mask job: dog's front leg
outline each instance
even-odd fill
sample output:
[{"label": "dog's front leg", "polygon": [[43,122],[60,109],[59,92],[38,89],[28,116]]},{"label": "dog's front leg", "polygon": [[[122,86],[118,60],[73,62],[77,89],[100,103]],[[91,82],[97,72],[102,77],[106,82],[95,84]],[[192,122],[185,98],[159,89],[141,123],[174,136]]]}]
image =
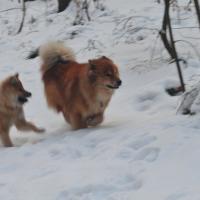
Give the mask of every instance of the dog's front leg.
[{"label": "dog's front leg", "polygon": [[73,129],[75,130],[80,129],[87,128],[87,126],[86,121],[82,118],[81,114],[77,113],[75,114],[71,114],[70,117],[70,122],[72,126]]},{"label": "dog's front leg", "polygon": [[86,122],[88,126],[96,126],[102,122],[103,120],[103,113],[100,113],[92,115],[87,118]]},{"label": "dog's front leg", "polygon": [[5,131],[5,132],[0,133],[0,135],[2,142],[5,147],[12,147],[13,145],[9,136],[9,133]]}]

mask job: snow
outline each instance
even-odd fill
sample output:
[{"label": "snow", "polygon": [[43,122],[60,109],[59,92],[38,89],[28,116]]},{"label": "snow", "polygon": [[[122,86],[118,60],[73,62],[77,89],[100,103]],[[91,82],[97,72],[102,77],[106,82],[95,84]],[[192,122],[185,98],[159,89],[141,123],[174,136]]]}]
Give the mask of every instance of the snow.
[{"label": "snow", "polygon": [[[46,131],[42,136],[34,133],[21,133],[12,127],[10,135],[16,147],[8,148],[0,147],[0,199],[11,200],[131,200],[144,200],[148,199],[157,200],[200,200],[199,190],[200,180],[199,170],[200,166],[200,132],[199,115],[187,116],[175,113],[182,97],[171,97],[165,92],[165,88],[178,85],[177,71],[174,64],[168,64],[168,56],[158,36],[162,21],[163,3],[159,4],[154,0],[145,1],[133,0],[104,0],[105,11],[96,10],[93,5],[90,10],[92,21],[82,25],[72,26],[76,9],[74,3],[64,12],[56,14],[56,0],[46,1],[37,0],[36,2],[28,2],[26,20],[22,32],[16,35],[21,19],[21,10],[18,9],[0,13],[0,79],[18,71],[25,88],[33,93],[32,99],[25,106],[26,117],[41,127],[45,127]],[[47,41],[52,39],[64,41],[68,45],[73,48],[79,61],[84,62],[89,59],[103,55],[111,57],[119,67],[123,84],[115,93],[105,114],[105,120],[100,126],[84,130],[72,131],[61,115],[55,113],[47,107],[39,70],[40,62],[39,58],[29,60],[25,59],[30,51]],[[186,39],[190,41],[194,48],[184,43],[177,43],[178,50],[183,58],[187,60],[187,65],[182,65],[187,91],[199,82],[200,64],[198,55],[199,29],[174,29],[177,40]],[[188,11],[183,8],[188,1],[182,1],[179,15],[186,20],[178,20],[176,8],[172,13],[174,27],[197,27],[197,21],[194,15],[195,11]],[[21,7],[17,0],[0,0],[0,10]],[[128,17],[132,17],[125,27],[124,22]],[[194,110],[199,110],[198,102],[194,108]]]}]

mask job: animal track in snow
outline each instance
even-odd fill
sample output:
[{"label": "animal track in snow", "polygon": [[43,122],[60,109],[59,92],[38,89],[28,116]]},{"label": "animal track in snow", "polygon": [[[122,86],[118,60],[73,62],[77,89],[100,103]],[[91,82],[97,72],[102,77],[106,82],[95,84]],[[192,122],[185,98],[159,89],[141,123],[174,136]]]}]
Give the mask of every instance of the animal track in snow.
[{"label": "animal track in snow", "polygon": [[145,148],[141,150],[141,151],[137,153],[134,160],[143,160],[148,162],[152,162],[156,160],[159,154],[160,150],[159,148],[149,147],[147,148]]},{"label": "animal track in snow", "polygon": [[171,195],[170,195],[165,199],[168,200],[178,200],[183,199],[183,197],[187,196],[183,193],[176,193]]},{"label": "animal track in snow", "polygon": [[141,188],[143,184],[142,180],[139,179],[134,176],[130,175],[127,175],[123,177],[116,183],[119,185],[120,185],[119,191],[120,189],[120,188],[124,190],[137,190]]},{"label": "animal track in snow", "polygon": [[134,176],[130,175],[126,175],[124,176],[116,179],[119,179],[117,180],[105,183],[89,184],[85,186],[81,187],[79,187],[61,191],[56,200],[66,200],[64,199],[71,200],[85,199],[90,200],[96,199],[98,200],[107,198],[110,195],[112,195],[119,192],[127,192],[140,189],[142,187],[143,183],[142,181]]},{"label": "animal track in snow", "polygon": [[133,148],[134,150],[138,150],[147,145],[151,143],[156,140],[156,137],[154,136],[146,136],[144,137],[143,135],[143,137],[136,140],[135,140],[129,144],[129,147]]},{"label": "animal track in snow", "polygon": [[155,105],[155,102],[158,101],[159,96],[160,94],[158,92],[154,91],[147,91],[143,94],[141,94],[138,96],[136,104],[138,104],[137,109],[137,110],[141,111],[145,111],[149,109],[154,105]]},{"label": "animal track in snow", "polygon": [[50,158],[51,157],[55,159],[58,159],[62,157],[63,156],[65,156],[67,158],[76,159],[81,157],[81,152],[80,152],[77,150],[70,148],[63,148],[55,147],[49,151]]},{"label": "animal track in snow", "polygon": [[0,188],[4,187],[5,185],[6,187],[6,183],[0,183]]}]

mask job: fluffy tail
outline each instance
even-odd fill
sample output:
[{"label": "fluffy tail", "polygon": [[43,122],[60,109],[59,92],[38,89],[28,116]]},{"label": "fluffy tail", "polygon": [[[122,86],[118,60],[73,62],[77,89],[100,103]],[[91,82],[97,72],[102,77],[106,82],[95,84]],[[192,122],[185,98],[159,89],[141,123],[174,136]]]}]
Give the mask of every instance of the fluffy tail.
[{"label": "fluffy tail", "polygon": [[39,57],[39,48],[38,48],[30,52],[30,54],[25,58],[28,59],[33,59],[37,57],[38,55]]},{"label": "fluffy tail", "polygon": [[41,68],[41,70],[43,73],[47,71],[49,69],[54,66],[58,63],[61,62],[65,62],[71,60],[71,61],[75,61],[75,55],[72,49],[68,47],[65,47],[63,43],[59,42],[49,42],[43,45],[39,48],[39,55],[43,62],[43,64]]}]

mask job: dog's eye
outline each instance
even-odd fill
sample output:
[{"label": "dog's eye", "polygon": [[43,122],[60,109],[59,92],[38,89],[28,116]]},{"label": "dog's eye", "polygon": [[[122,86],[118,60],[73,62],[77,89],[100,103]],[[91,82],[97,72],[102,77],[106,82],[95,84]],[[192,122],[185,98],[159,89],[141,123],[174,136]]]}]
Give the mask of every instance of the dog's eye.
[{"label": "dog's eye", "polygon": [[107,72],[106,71],[105,76],[110,77],[113,75],[109,72]]}]

